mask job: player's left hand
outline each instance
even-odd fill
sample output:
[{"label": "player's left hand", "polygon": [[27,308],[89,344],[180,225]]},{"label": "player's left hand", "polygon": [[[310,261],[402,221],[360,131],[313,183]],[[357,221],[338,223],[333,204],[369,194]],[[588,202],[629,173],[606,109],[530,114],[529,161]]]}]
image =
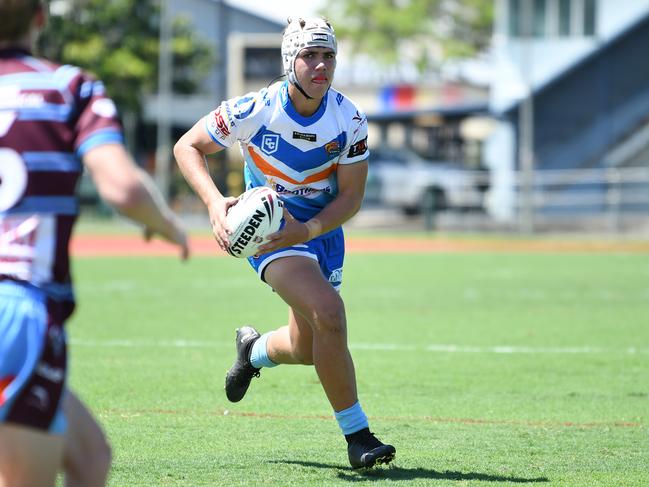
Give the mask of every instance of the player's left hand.
[{"label": "player's left hand", "polygon": [[308,240],[309,230],[305,224],[295,219],[285,207],[283,213],[284,221],[284,225],[278,232],[268,235],[268,242],[259,247],[258,255],[274,251],[283,248],[302,243]]},{"label": "player's left hand", "polygon": [[143,232],[144,241],[150,242],[154,236],[158,235],[165,240],[177,245],[180,250],[180,257],[182,261],[189,259],[190,251],[187,233],[177,217],[171,213],[168,217],[168,227],[163,230],[156,230],[146,225]]}]

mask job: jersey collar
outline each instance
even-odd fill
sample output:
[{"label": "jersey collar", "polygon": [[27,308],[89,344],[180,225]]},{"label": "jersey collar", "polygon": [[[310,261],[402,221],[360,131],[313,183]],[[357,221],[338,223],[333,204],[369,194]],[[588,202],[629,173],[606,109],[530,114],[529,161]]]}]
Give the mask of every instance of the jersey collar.
[{"label": "jersey collar", "polygon": [[313,115],[306,117],[298,113],[293,106],[290,100],[288,92],[288,81],[284,81],[280,89],[280,97],[283,108],[286,114],[294,121],[303,126],[308,126],[320,121],[326,110],[329,91],[324,96],[317,110]]},{"label": "jersey collar", "polygon": [[5,58],[23,56],[31,56],[32,54],[30,50],[20,47],[5,47],[0,49],[0,57]]}]

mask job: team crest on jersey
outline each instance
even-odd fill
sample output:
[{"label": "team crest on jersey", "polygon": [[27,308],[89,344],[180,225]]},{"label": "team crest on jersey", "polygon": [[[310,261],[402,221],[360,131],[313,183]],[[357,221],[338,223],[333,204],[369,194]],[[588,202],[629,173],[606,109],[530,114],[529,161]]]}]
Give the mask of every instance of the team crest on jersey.
[{"label": "team crest on jersey", "polygon": [[266,154],[270,155],[274,153],[278,150],[279,146],[279,134],[265,134],[262,138],[261,148]]},{"label": "team crest on jersey", "polygon": [[339,142],[335,140],[325,144],[324,148],[329,156],[335,156],[341,153],[340,148]]}]

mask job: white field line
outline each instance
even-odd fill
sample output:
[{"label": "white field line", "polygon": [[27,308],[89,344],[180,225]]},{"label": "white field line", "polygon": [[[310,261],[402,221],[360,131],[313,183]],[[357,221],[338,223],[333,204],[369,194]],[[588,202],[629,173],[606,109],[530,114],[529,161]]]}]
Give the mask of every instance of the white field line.
[{"label": "white field line", "polygon": [[[355,350],[398,351],[415,351],[437,353],[471,353],[494,354],[562,354],[568,355],[573,354],[595,355],[602,354],[623,354],[627,355],[644,354],[649,355],[649,348],[628,347],[621,348],[585,346],[575,347],[540,347],[518,346],[475,346],[444,344],[432,344],[420,346],[399,344],[350,343],[349,348]],[[148,348],[229,348],[234,345],[230,342],[220,342],[196,340],[182,340],[93,340],[71,339],[69,343],[73,346],[86,347]]]}]

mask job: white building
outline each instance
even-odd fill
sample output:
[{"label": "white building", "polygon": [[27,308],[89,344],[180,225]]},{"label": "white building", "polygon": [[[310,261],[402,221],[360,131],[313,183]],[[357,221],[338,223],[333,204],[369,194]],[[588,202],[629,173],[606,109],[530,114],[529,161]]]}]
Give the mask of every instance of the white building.
[{"label": "white building", "polygon": [[[501,119],[485,146],[485,163],[491,171],[491,188],[488,204],[490,214],[502,221],[512,221],[517,215],[515,174],[517,170],[524,168],[518,148],[526,146],[525,133],[531,131],[529,139],[532,157],[538,156],[538,148],[532,144],[541,142],[535,124],[547,124],[549,119],[537,117],[537,93],[551,89],[558,80],[587,61],[592,59],[635,26],[646,19],[649,14],[649,0],[496,0],[495,26],[493,47],[494,69],[490,100],[491,111]],[[525,126],[525,119],[518,116],[528,94],[532,94],[527,108],[531,110],[527,119],[531,125]],[[596,83],[595,79],[581,79],[584,85]],[[555,112],[561,112],[562,107],[556,105]],[[618,144],[620,140],[611,140],[612,145]],[[541,161],[531,158],[533,164]],[[580,89],[574,88],[576,97]]]}]

